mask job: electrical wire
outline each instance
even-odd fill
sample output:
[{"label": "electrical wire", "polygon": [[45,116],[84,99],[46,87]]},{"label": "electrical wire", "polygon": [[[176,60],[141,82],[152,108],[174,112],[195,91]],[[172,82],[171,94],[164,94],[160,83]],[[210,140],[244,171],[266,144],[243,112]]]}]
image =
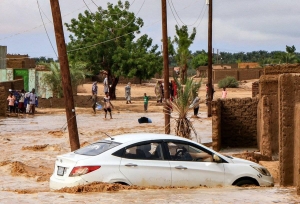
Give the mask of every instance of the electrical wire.
[{"label": "electrical wire", "polygon": [[190,26],[191,26],[195,25],[200,18],[203,10],[205,6],[205,2],[204,4],[201,10],[201,11],[198,16],[195,22],[191,24],[187,24],[182,21],[177,11],[176,10],[175,5],[174,5],[172,0],[169,1],[171,1],[171,5],[173,8],[176,15],[183,25]]},{"label": "electrical wire", "polygon": [[180,25],[178,21],[177,20],[177,19],[174,14],[171,6],[170,7],[170,3],[169,0],[168,1],[168,5],[175,20],[178,26],[180,27]]},{"label": "electrical wire", "polygon": [[37,3],[40,15],[42,21],[44,26],[45,31],[47,35],[49,41],[54,52],[57,58],[58,56],[55,50],[51,41],[48,33],[43,19],[40,7],[38,0],[37,1]]},{"label": "electrical wire", "polygon": [[207,7],[206,7],[203,14],[201,19],[199,23],[196,27],[197,28],[198,28],[202,21],[204,16],[205,16],[207,9]]},{"label": "electrical wire", "polygon": [[90,12],[91,14],[92,12],[86,3],[85,0],[83,0],[84,3]]}]

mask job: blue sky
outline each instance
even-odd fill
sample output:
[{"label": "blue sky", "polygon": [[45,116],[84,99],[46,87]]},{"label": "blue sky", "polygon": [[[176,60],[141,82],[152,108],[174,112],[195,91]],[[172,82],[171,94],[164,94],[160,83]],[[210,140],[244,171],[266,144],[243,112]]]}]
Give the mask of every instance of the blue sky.
[{"label": "blue sky", "polygon": [[[213,0],[213,46],[216,53],[217,49],[222,52],[244,52],[260,50],[265,50],[269,51],[280,50],[284,51],[286,45],[295,45],[297,52],[300,52],[300,0]],[[37,4],[37,0],[1,0],[0,7],[0,45],[4,45],[8,47],[8,53],[13,54],[27,54],[31,57],[38,57],[43,56],[57,58],[53,50],[49,41],[42,22]],[[175,25],[189,25],[189,30],[196,26],[197,32],[196,38],[191,48],[192,51],[201,50],[207,50],[207,22],[208,10],[205,0],[167,0],[168,6],[168,35],[174,38],[175,32]],[[147,34],[153,39],[155,44],[161,45],[161,0],[129,0],[132,4],[130,10],[135,13],[144,20],[145,25],[141,30],[143,34]],[[63,18],[63,22],[69,22],[73,18],[77,18],[78,14],[84,12],[87,8],[83,0],[60,0],[61,11]],[[50,0],[38,0],[40,5],[42,15],[50,40],[56,49],[50,4]],[[106,7],[108,1],[102,0],[84,0],[92,11],[96,11],[97,7],[95,5]],[[69,34],[65,28],[66,43],[68,40]],[[116,3],[118,0],[110,0],[111,3]],[[172,14],[170,7],[174,8]]]}]

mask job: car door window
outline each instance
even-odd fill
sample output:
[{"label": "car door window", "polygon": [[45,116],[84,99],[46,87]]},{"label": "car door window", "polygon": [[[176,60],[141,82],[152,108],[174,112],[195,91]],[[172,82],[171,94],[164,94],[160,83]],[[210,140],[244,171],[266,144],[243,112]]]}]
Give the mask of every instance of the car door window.
[{"label": "car door window", "polygon": [[161,143],[151,142],[147,142],[149,143],[142,143],[126,148],[125,149],[123,156],[123,158],[134,159],[153,160],[162,160],[164,159],[162,151],[162,147]]},{"label": "car door window", "polygon": [[170,159],[176,161],[188,161],[207,162],[211,162],[213,161],[211,153],[200,148],[192,144],[187,143],[173,142],[167,142],[168,147],[170,155]]}]

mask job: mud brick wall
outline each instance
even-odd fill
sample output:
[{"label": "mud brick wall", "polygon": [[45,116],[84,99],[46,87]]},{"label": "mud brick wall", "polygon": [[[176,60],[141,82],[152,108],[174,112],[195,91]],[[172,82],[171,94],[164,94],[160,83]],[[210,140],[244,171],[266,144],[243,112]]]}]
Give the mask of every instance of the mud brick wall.
[{"label": "mud brick wall", "polygon": [[[258,141],[261,141],[261,139],[264,135],[264,138],[270,138],[271,142],[270,150],[266,150],[267,147],[261,146],[261,142],[258,142],[258,145],[261,151],[263,149],[268,152],[272,152],[272,154],[278,154],[279,150],[278,135],[278,107],[278,79],[279,75],[262,75],[259,80],[259,97],[261,100],[264,96],[268,97],[268,103],[259,103],[258,110],[257,126],[258,130]],[[263,125],[267,123],[262,121],[268,118],[268,123],[270,126],[268,129]]]},{"label": "mud brick wall", "polygon": [[220,151],[221,147],[221,109],[221,101],[220,99],[216,101],[212,101],[212,146],[215,151]]},{"label": "mud brick wall", "polygon": [[[297,188],[297,194],[300,195],[300,103],[298,102],[295,107],[295,123],[294,128],[295,126],[295,132],[294,130],[295,135],[294,140],[295,138],[294,147],[294,160],[295,158],[294,164],[295,162],[294,171],[294,181]],[[300,94],[300,88],[298,91],[298,94]]]},{"label": "mud brick wall", "polygon": [[274,65],[266,66],[264,70],[264,74],[267,75],[277,75],[285,73],[300,73],[300,64],[282,64],[278,65]]},{"label": "mud brick wall", "polygon": [[282,74],[279,78],[278,85],[279,83],[279,99],[278,97],[279,105],[279,157],[280,177],[279,179],[280,185],[287,186],[292,185],[297,186],[299,194],[299,176],[300,172],[299,165],[299,155],[300,151],[299,140],[299,126],[300,114],[299,110],[300,98],[300,74]]},{"label": "mud brick wall", "polygon": [[7,105],[7,100],[6,102],[7,95],[5,93],[5,87],[1,86],[1,83],[0,85],[0,117],[3,116],[5,116]]},{"label": "mud brick wall", "polygon": [[252,97],[256,97],[259,93],[259,82],[258,81],[253,83],[252,84]]},{"label": "mud brick wall", "polygon": [[253,79],[259,79],[259,78],[263,73],[263,69],[259,68],[255,69],[238,69],[220,70],[213,70],[213,81],[216,83],[222,79],[228,77],[226,76],[231,76],[235,78],[239,81]]},{"label": "mud brick wall", "polygon": [[231,76],[237,79],[237,80],[239,79],[238,75],[238,71],[237,70],[233,70],[231,69],[229,70],[213,70],[213,73],[212,74],[214,83],[216,83],[222,79],[226,78],[227,76]]},{"label": "mud brick wall", "polygon": [[[213,121],[212,120],[213,131],[213,142],[221,142],[221,144],[216,144],[212,147],[218,149],[219,145],[222,147],[257,147],[257,112],[258,98],[242,98],[244,99],[236,98],[232,99],[219,99],[213,102],[213,106],[214,110],[212,113]],[[214,103],[221,103],[219,105]],[[221,110],[215,110],[219,108]],[[220,114],[217,112],[220,111]]]}]

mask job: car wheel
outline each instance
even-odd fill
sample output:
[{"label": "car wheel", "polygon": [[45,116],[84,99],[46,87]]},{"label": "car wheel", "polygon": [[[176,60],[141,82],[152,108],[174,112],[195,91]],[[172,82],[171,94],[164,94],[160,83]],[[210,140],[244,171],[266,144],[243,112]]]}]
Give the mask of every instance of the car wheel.
[{"label": "car wheel", "polygon": [[249,179],[243,179],[241,180],[236,182],[234,185],[241,187],[254,186],[258,186],[257,182]]}]

